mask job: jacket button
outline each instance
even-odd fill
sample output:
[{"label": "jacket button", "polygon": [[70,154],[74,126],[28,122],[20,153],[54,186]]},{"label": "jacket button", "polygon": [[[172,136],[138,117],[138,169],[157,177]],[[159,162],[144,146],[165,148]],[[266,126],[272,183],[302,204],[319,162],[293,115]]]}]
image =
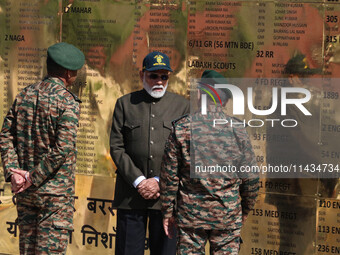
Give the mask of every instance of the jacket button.
[{"label": "jacket button", "polygon": [[154,127],[151,127],[151,130],[154,130]]},{"label": "jacket button", "polygon": [[149,155],[151,156],[148,158],[153,159],[153,155]]},{"label": "jacket button", "polygon": [[154,118],[156,116],[153,114],[151,114],[151,117]]},{"label": "jacket button", "polygon": [[153,144],[155,143],[152,141],[150,141],[151,146]]}]

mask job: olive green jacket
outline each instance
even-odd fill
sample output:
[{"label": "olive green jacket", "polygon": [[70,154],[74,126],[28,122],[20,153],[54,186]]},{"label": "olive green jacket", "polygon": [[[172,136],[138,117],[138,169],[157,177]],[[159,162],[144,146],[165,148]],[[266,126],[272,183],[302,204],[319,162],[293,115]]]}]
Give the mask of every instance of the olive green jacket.
[{"label": "olive green jacket", "polygon": [[162,98],[158,99],[152,98],[144,89],[126,95],[118,99],[116,103],[113,118],[110,141],[110,149],[111,155],[117,167],[117,175],[114,202],[114,207],[121,209],[160,209],[159,199],[153,200],[146,200],[140,196],[133,183],[138,177],[144,175],[147,179],[156,176],[160,176],[161,163],[164,152],[165,143],[170,133],[172,126],[171,122],[183,115],[189,113],[189,101],[181,96],[167,91]]}]

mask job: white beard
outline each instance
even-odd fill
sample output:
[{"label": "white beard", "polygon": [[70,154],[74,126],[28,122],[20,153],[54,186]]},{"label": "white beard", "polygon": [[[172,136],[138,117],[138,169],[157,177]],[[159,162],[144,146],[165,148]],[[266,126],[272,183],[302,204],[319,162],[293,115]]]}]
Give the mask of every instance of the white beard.
[{"label": "white beard", "polygon": [[[148,94],[154,98],[159,98],[163,97],[166,91],[168,84],[168,80],[167,82],[165,86],[165,87],[162,85],[156,85],[151,88],[150,87],[147,83],[145,79],[145,76],[143,79],[143,86],[145,90],[146,90]],[[154,88],[162,88],[162,91],[155,91],[151,90]]]}]

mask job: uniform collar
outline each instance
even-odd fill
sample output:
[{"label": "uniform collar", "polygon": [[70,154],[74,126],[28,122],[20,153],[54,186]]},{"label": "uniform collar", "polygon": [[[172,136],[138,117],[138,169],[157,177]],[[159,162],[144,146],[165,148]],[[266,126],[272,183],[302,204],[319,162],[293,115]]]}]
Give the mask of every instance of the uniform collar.
[{"label": "uniform collar", "polygon": [[73,92],[68,89],[67,88],[62,80],[59,78],[58,77],[46,76],[44,79],[44,81],[49,81],[53,83],[59,84],[60,85],[66,90],[70,93],[77,102],[82,103],[82,102]]},{"label": "uniform collar", "polygon": [[50,76],[46,76],[44,79],[44,81],[47,80],[52,81],[50,82],[56,83],[62,85],[65,89],[66,87],[63,81],[59,78]]}]

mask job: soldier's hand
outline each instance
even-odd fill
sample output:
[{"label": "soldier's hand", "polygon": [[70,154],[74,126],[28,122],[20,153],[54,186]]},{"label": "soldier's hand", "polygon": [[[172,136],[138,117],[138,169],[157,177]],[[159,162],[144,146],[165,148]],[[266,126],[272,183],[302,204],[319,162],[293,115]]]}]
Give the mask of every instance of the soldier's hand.
[{"label": "soldier's hand", "polygon": [[[28,171],[21,170],[17,169],[11,169],[11,173],[12,172],[19,175],[24,178],[25,180],[24,184],[16,191],[13,192],[16,194],[17,194],[24,191],[25,190],[31,186],[32,184],[30,177],[30,175]],[[26,178],[25,178],[25,174],[26,174]]]},{"label": "soldier's hand", "polygon": [[163,219],[163,226],[166,236],[171,239],[176,236],[176,226],[174,217],[169,217],[171,218],[167,218]]},{"label": "soldier's hand", "polygon": [[25,178],[18,174],[14,173],[11,176],[11,180],[12,192],[16,192],[23,186],[25,182]]}]

